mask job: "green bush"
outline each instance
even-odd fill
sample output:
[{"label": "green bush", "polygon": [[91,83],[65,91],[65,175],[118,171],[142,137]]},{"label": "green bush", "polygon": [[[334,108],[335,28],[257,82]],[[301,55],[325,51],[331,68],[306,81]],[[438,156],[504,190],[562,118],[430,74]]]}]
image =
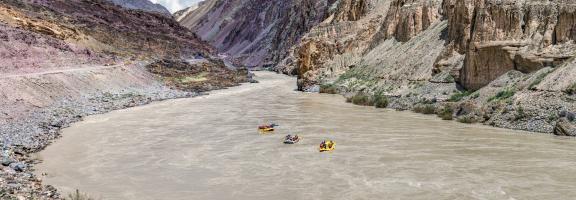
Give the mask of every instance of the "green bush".
[{"label": "green bush", "polygon": [[523,119],[527,117],[527,114],[525,112],[523,107],[519,105],[516,110],[515,116],[515,120],[518,120]]},{"label": "green bush", "polygon": [[476,120],[473,116],[467,115],[468,116],[464,116],[459,118],[458,119],[457,121],[461,123],[464,123],[471,124],[476,122]]},{"label": "green bush", "polygon": [[338,92],[338,90],[336,86],[332,84],[322,84],[324,85],[320,85],[319,93],[320,91],[320,93],[333,94],[337,94]]},{"label": "green bush", "polygon": [[383,95],[375,95],[373,99],[374,106],[377,108],[386,108],[388,106],[389,102],[387,97]]},{"label": "green bush", "polygon": [[507,99],[515,95],[515,91],[512,89],[506,89],[499,92],[494,96],[488,99],[488,103],[489,102],[497,100],[502,100]]},{"label": "green bush", "polygon": [[447,100],[450,102],[456,102],[460,101],[465,97],[470,95],[472,93],[468,91],[462,91],[460,92],[455,93]]},{"label": "green bush", "polygon": [[413,111],[417,113],[428,114],[435,114],[435,106],[431,104],[427,104],[425,105],[421,105],[414,107]]},{"label": "green bush", "polygon": [[573,84],[565,90],[565,93],[570,94],[568,95],[572,95],[576,94],[576,83]]},{"label": "green bush", "polygon": [[446,105],[438,114],[438,116],[444,120],[453,120],[453,116],[454,112],[453,108],[450,106]]},{"label": "green bush", "polygon": [[357,94],[351,97],[347,102],[350,102],[356,105],[371,106],[375,105],[371,98],[367,95],[363,93],[357,93]]},{"label": "green bush", "polygon": [[471,97],[472,99],[476,99],[480,97],[480,96],[479,92],[474,92],[476,93],[473,93]]},{"label": "green bush", "polygon": [[543,73],[539,75],[536,78],[528,87],[528,89],[533,90],[535,90],[537,85],[539,85],[543,80],[549,73],[548,71],[547,73]]}]

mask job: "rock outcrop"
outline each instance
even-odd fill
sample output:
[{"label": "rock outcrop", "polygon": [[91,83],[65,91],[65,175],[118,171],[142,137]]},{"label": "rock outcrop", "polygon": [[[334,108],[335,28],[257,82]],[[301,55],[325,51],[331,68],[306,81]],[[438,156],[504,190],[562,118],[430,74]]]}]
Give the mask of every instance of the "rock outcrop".
[{"label": "rock outcrop", "polygon": [[[330,10],[328,17],[303,36],[300,43],[292,48],[292,53],[276,67],[277,71],[298,76],[299,90],[316,91],[324,86],[323,91],[338,91],[347,96],[357,93],[385,95],[391,99],[389,106],[398,109],[409,109],[429,105],[454,107],[456,111],[464,109],[469,111],[454,113],[457,119],[466,122],[479,122],[499,127],[553,133],[559,118],[558,110],[575,111],[573,91],[576,86],[574,28],[575,1],[547,1],[529,0],[525,1],[475,0],[401,0],[379,1],[350,1],[342,0]],[[356,8],[352,5],[363,5]]]},{"label": "rock outcrop", "polygon": [[484,86],[510,70],[517,70],[526,73],[530,73],[546,67],[557,67],[574,55],[574,50],[569,43],[574,40],[574,12],[576,8],[576,2],[568,1],[510,1],[477,0],[473,1],[443,1],[449,23],[448,38],[451,47],[447,51],[455,51],[466,56],[459,81],[465,87],[472,90],[476,90]]},{"label": "rock outcrop", "polygon": [[430,27],[433,23],[438,22],[440,15],[439,11],[440,7],[440,3],[438,0],[434,1],[404,0],[396,0],[391,2],[390,8],[387,14],[381,34],[383,34],[385,39],[394,38],[399,41],[405,42]]}]

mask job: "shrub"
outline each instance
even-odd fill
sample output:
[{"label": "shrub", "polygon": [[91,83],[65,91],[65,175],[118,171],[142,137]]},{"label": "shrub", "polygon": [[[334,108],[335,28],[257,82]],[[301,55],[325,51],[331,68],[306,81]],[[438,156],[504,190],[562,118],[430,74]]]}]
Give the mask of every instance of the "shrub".
[{"label": "shrub", "polygon": [[452,107],[447,105],[438,113],[438,116],[444,120],[453,120],[453,115],[454,111]]},{"label": "shrub", "polygon": [[425,105],[424,107],[423,114],[435,114],[435,106],[430,104],[429,105]]},{"label": "shrub", "polygon": [[465,97],[470,95],[472,93],[468,91],[462,91],[460,92],[455,93],[447,100],[450,102],[456,102],[460,101]]},{"label": "shrub", "polygon": [[472,94],[471,98],[475,99],[479,98],[480,95],[479,92],[476,92]]},{"label": "shrub", "polygon": [[472,116],[468,115],[466,116],[465,116],[458,118],[458,122],[463,123],[471,124],[476,122],[475,118]]},{"label": "shrub", "polygon": [[363,93],[357,93],[357,94],[353,96],[348,100],[347,101],[352,103],[356,105],[373,106],[374,104],[374,103],[370,98],[369,96]]},{"label": "shrub", "polygon": [[387,97],[383,95],[375,95],[373,99],[373,102],[376,108],[386,108],[388,106],[389,102]]},{"label": "shrub", "polygon": [[333,94],[337,94],[338,92],[338,90],[336,86],[332,84],[322,84],[324,85],[320,85],[319,93],[320,91],[320,93]]},{"label": "shrub", "polygon": [[488,103],[489,102],[497,100],[502,100],[507,99],[515,95],[515,91],[512,89],[506,89],[499,92],[494,96],[488,99]]},{"label": "shrub", "polygon": [[522,106],[521,107],[520,104],[516,110],[515,116],[515,120],[518,120],[523,119],[527,117],[527,115],[524,110]]},{"label": "shrub", "polygon": [[444,82],[449,83],[454,83],[455,82],[455,78],[451,75],[449,75],[444,78]]},{"label": "shrub", "polygon": [[573,84],[565,90],[565,93],[570,94],[568,95],[572,95],[576,94],[576,83]]},{"label": "shrub", "polygon": [[90,197],[86,194],[79,192],[79,191],[77,188],[75,192],[68,195],[68,199],[67,197],[66,200],[94,200],[94,199]]},{"label": "shrub", "polygon": [[528,89],[533,90],[535,90],[537,85],[539,85],[543,80],[549,73],[548,71],[547,73],[543,73],[539,75],[536,78],[528,87]]},{"label": "shrub", "polygon": [[414,107],[413,111],[417,113],[428,114],[435,114],[435,106],[431,104],[425,104],[427,105],[422,105]]}]

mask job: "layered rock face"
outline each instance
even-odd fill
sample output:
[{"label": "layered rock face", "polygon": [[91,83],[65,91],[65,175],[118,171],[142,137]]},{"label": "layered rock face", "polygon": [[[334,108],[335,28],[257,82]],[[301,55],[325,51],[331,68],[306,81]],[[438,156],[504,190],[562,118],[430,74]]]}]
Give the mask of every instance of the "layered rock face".
[{"label": "layered rock face", "polygon": [[[359,66],[376,65],[389,61],[383,51],[391,52],[394,45],[392,41],[408,41],[436,23],[440,22],[440,13],[441,1],[435,1],[366,1],[362,4],[355,4],[350,0],[339,2],[340,4],[323,23],[314,28],[304,38],[300,46],[296,47],[292,60],[283,62],[277,69],[284,72],[291,72],[290,66],[296,66],[296,73],[299,77],[299,87],[304,90],[315,91],[323,81],[334,79],[348,70]],[[357,20],[342,21],[337,16],[357,10],[364,11]],[[332,46],[334,50],[310,51],[310,46]],[[391,58],[397,63],[403,62],[407,65],[417,65],[410,60],[402,60]],[[306,61],[311,57],[321,58],[311,61]],[[346,5],[357,5],[361,8],[350,7]],[[309,45],[309,43],[323,44],[321,45]],[[438,50],[430,51],[438,54]],[[395,77],[395,79],[405,78],[407,77]],[[442,47],[441,43],[438,47]]]},{"label": "layered rock face", "polygon": [[439,11],[439,1],[430,1],[408,0],[403,1],[399,0],[400,1],[393,1],[390,6],[390,10],[388,11],[382,33],[384,35],[384,39],[394,38],[399,41],[405,42],[407,41],[429,27],[440,18]]},{"label": "layered rock face", "polygon": [[277,71],[298,76],[299,89],[307,91],[317,91],[322,87],[332,87],[328,91],[337,91],[347,96],[358,94],[379,94],[390,98],[390,107],[398,109],[410,109],[425,106],[451,106],[455,111],[454,116],[463,121],[474,121],[501,127],[551,133],[559,129],[564,136],[573,122],[560,116],[559,111],[572,112],[576,110],[572,88],[576,88],[574,57],[576,53],[574,33],[574,14],[576,1],[561,1],[439,0],[418,0],[362,1],[342,0],[333,6],[325,20],[311,29],[292,50],[290,55],[275,67]]},{"label": "layered rock face", "polygon": [[148,0],[109,0],[113,3],[128,9],[142,10],[144,11],[153,12],[169,16],[171,15],[170,11],[161,5],[159,4],[155,4],[151,2]]},{"label": "layered rock face", "polygon": [[449,23],[449,35],[448,40],[453,46],[448,51],[455,51],[466,56],[460,79],[463,86],[473,90],[481,88],[510,70],[516,70],[528,73],[536,71],[545,67],[557,67],[572,56],[574,51],[569,43],[575,39],[574,34],[575,28],[574,26],[576,3],[571,1],[445,1],[444,5]]},{"label": "layered rock face", "polygon": [[275,64],[285,57],[288,49],[297,43],[302,35],[325,18],[330,2],[325,1],[305,0],[272,1],[266,0],[211,0],[203,3],[196,9],[181,19],[180,23],[197,33],[203,39],[216,47],[221,53],[226,54],[245,65],[250,66],[270,66]]}]

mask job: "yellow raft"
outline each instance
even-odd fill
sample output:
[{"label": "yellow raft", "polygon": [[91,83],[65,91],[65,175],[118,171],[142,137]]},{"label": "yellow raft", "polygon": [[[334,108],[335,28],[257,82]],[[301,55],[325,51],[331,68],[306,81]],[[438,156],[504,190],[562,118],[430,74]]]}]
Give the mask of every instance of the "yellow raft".
[{"label": "yellow raft", "polygon": [[264,132],[270,132],[274,131],[274,128],[270,127],[266,128],[259,128],[259,131]]},{"label": "yellow raft", "polygon": [[326,141],[325,141],[320,144],[320,146],[319,151],[322,152],[329,151],[333,151],[335,148],[335,142],[330,140]]}]

